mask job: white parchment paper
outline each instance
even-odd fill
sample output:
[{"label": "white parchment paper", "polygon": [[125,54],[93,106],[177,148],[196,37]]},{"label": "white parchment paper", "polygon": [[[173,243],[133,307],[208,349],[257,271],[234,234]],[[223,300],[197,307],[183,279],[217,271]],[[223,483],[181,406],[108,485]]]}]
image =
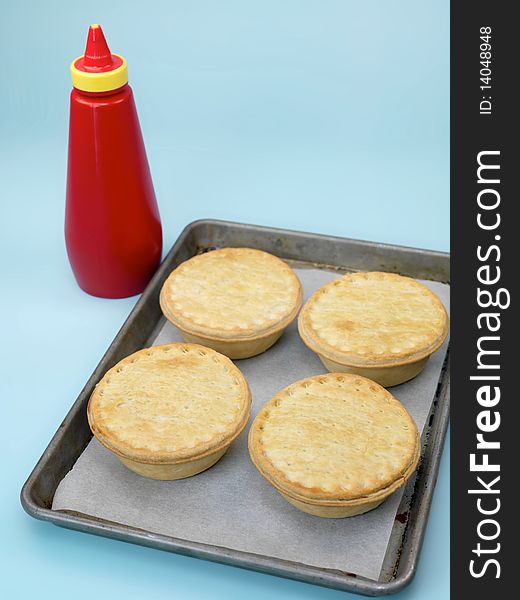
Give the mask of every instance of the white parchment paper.
[{"label": "white parchment paper", "polygon": [[[93,438],[72,469],[58,486],[53,502],[53,510],[68,510],[174,537],[278,558],[324,568],[345,571],[376,580],[379,576],[402,492],[398,491],[378,508],[364,515],[343,519],[324,519],[306,514],[289,505],[257,472],[247,455],[247,427],[227,453],[213,468],[191,478],[169,482],[155,481],[141,477],[125,468],[114,455],[105,449]],[[263,404],[282,388],[301,378],[327,372],[316,355],[302,343],[294,322],[275,346],[259,356],[235,362],[249,382],[253,397],[252,418]],[[446,343],[429,360],[424,371],[410,382],[391,388],[392,393],[405,405],[422,431],[430,411],[447,347]],[[320,285],[337,278],[338,274],[316,269],[297,269],[307,299]],[[166,322],[152,344],[181,341],[179,333]],[[436,292],[449,311],[449,286],[433,282],[423,282]]]}]

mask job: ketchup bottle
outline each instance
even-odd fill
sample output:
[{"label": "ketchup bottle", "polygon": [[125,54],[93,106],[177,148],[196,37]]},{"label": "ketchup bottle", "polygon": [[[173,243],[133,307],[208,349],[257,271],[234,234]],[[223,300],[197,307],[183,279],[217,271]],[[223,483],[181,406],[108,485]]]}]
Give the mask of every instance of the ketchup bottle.
[{"label": "ketchup bottle", "polygon": [[71,93],[65,231],[67,252],[77,282],[83,290],[95,296],[110,298],[128,297],[141,292],[155,271],[160,261],[162,248],[162,232],[159,213],[131,88],[128,84],[127,63],[123,57],[111,53],[100,26],[90,25],[85,54],[71,63],[73,89]]}]

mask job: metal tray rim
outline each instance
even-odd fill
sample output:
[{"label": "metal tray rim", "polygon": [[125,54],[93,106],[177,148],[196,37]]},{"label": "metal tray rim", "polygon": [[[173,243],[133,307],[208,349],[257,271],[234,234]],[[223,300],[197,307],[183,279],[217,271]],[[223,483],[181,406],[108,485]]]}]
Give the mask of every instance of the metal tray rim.
[{"label": "metal tray rim", "polygon": [[[37,503],[32,494],[34,484],[48,457],[64,436],[67,422],[80,408],[84,391],[102,375],[104,359],[132,325],[132,318],[147,301],[146,289],[135,305],[46,448],[20,491],[21,504],[28,515],[40,520],[52,522],[58,525],[111,538],[170,551],[181,554],[288,578],[345,591],[349,591],[373,596],[391,594],[399,591],[409,584],[416,574],[419,553],[423,540],[429,511],[440,464],[442,450],[449,420],[449,397],[450,393],[449,370],[442,381],[444,401],[439,403],[433,419],[432,431],[434,435],[427,445],[429,449],[429,463],[425,490],[418,501],[424,510],[417,509],[417,517],[412,526],[418,531],[406,558],[403,571],[390,581],[380,582],[349,574],[217,546],[213,546],[145,531],[118,524],[104,522],[81,516],[58,512]],[[182,231],[149,284],[147,289],[163,276],[169,258],[179,250],[193,231],[201,227],[216,226],[268,232],[286,235],[300,235],[319,241],[336,241],[362,247],[369,245],[385,250],[408,252],[448,259],[449,253],[397,245],[372,242],[341,237],[211,219],[201,219],[189,223]],[[409,523],[404,537],[409,535]]]},{"label": "metal tray rim", "polygon": [[276,232],[283,234],[302,235],[307,238],[319,240],[336,240],[343,243],[346,241],[353,245],[365,246],[370,245],[380,247],[389,250],[391,249],[399,251],[413,252],[419,254],[425,254],[431,256],[436,256],[448,259],[450,258],[450,253],[436,250],[382,242],[376,242],[369,240],[311,232],[299,230],[288,229],[277,227],[243,223],[239,222],[216,219],[199,219],[191,222],[184,227],[177,241],[179,241],[184,234],[189,234],[191,230],[201,226],[214,225],[233,227],[240,227],[241,229],[254,231],[260,229],[265,231]]}]

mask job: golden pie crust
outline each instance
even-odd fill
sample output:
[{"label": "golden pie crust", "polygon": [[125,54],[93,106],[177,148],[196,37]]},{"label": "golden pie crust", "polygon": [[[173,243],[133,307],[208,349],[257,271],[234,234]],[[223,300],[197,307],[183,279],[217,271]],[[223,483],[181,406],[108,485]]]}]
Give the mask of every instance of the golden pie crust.
[{"label": "golden pie crust", "polygon": [[251,396],[248,385],[243,375],[229,359],[211,349],[188,343],[174,343],[143,349],[125,358],[108,371],[95,388],[89,400],[87,411],[88,421],[94,435],[104,446],[118,456],[125,465],[142,475],[158,479],[175,479],[192,475],[211,466],[222,456],[247,423],[250,414]]},{"label": "golden pie crust", "polygon": [[341,373],[330,373],[300,380],[281,391],[263,406],[250,428],[248,443],[251,459],[261,474],[292,504],[301,510],[322,517],[340,518],[363,513],[376,507],[408,480],[415,470],[420,456],[420,438],[415,423],[403,405],[381,386],[361,376]]},{"label": "golden pie crust", "polygon": [[385,386],[395,385],[412,378],[423,369],[429,356],[441,346],[448,333],[448,318],[443,305],[437,296],[424,285],[410,278],[395,274],[378,272],[348,274],[318,289],[305,304],[299,316],[298,325],[300,335],[305,344],[315,352],[330,371],[349,372],[366,376]]},{"label": "golden pie crust", "polygon": [[300,281],[292,269],[280,259],[268,253],[250,248],[224,248],[195,256],[178,266],[165,281],[160,294],[160,304],[165,317],[179,329],[185,340],[208,346],[232,358],[244,358],[256,355],[270,347],[280,337],[284,330],[295,318],[302,304],[302,289]]}]

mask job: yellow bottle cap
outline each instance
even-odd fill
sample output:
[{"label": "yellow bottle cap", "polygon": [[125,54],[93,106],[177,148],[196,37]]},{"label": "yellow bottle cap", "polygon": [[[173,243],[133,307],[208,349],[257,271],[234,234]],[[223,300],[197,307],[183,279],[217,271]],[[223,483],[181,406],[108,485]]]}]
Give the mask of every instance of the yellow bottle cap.
[{"label": "yellow bottle cap", "polygon": [[84,55],[77,58],[70,65],[73,86],[77,89],[89,92],[103,92],[117,89],[125,85],[128,81],[128,72],[126,60],[121,56],[111,53],[101,28],[97,23],[90,26]]}]

